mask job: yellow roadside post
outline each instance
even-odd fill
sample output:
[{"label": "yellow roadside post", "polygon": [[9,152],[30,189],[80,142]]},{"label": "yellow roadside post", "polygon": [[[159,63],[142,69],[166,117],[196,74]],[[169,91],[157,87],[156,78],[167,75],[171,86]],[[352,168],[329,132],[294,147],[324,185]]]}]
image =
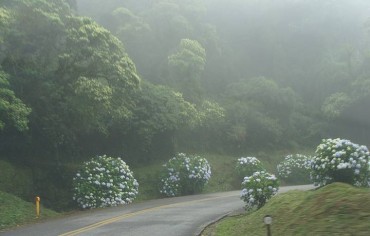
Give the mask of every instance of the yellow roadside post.
[{"label": "yellow roadside post", "polygon": [[39,218],[40,214],[40,197],[38,196],[37,195],[35,199],[36,203],[36,218]]}]

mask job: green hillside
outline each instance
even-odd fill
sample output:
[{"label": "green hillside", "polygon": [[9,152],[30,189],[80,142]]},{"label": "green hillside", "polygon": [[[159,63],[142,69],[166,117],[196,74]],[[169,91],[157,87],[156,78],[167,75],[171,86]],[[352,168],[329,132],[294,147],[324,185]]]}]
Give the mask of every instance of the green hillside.
[{"label": "green hillside", "polygon": [[47,218],[59,215],[56,212],[46,209],[41,206],[40,213],[40,217],[36,220],[35,204],[28,202],[24,201],[21,199],[10,194],[0,191],[0,230],[8,228],[22,224],[33,222],[46,218]]},{"label": "green hillside", "polygon": [[339,183],[335,183],[313,191],[292,191],[273,197],[271,201],[258,211],[252,213],[229,217],[220,222],[208,228],[203,234],[203,236],[215,235],[219,236],[246,235],[266,235],[266,228],[263,222],[263,216],[268,215],[273,215],[272,235],[313,235],[317,236],[322,235],[370,235],[370,189],[357,188],[346,184]]}]

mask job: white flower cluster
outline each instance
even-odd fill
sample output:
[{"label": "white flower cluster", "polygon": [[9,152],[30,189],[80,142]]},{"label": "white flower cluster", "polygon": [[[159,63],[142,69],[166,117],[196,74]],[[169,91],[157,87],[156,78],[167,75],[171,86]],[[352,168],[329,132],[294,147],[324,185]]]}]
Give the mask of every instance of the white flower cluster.
[{"label": "white flower cluster", "polygon": [[294,155],[287,155],[283,161],[277,165],[278,176],[281,178],[286,179],[299,173],[301,174],[303,171],[307,176],[308,179],[309,177],[311,166],[311,158],[301,154],[296,154]]},{"label": "white flower cluster", "polygon": [[255,157],[240,157],[242,158],[238,158],[238,164],[241,165],[256,165],[260,163],[260,161]]},{"label": "white flower cluster", "polygon": [[251,175],[256,171],[264,170],[263,169],[261,162],[255,157],[240,157],[242,158],[238,158],[236,165],[236,170],[239,176],[243,176],[242,177]]},{"label": "white flower cluster", "polygon": [[346,182],[358,186],[363,186],[367,187],[370,186],[370,156],[368,147],[352,143],[350,140],[342,139],[336,138],[338,139],[324,139],[321,144],[317,147],[316,154],[311,163],[312,173],[312,177],[315,185],[322,186],[335,181],[342,182]]},{"label": "white flower cluster", "polygon": [[89,161],[84,163],[82,168],[73,179],[74,190],[74,194],[73,198],[81,208],[92,208],[114,206],[131,203],[134,200],[138,193],[138,183],[134,177],[127,164],[120,158],[112,158],[105,155],[96,157]]},{"label": "white flower cluster", "polygon": [[188,156],[183,153],[179,153],[174,157],[169,160],[164,166],[164,170],[162,174],[161,187],[160,192],[167,196],[176,196],[181,195],[190,194],[201,191],[210,178],[211,176],[211,169],[209,164],[207,160],[198,156]]},{"label": "white flower cluster", "polygon": [[241,199],[245,202],[246,206],[244,207],[248,210],[252,209],[256,207],[259,208],[263,206],[270,198],[276,194],[279,188],[279,184],[277,179],[274,174],[270,174],[264,171],[256,171],[252,176],[246,177],[242,183]]}]

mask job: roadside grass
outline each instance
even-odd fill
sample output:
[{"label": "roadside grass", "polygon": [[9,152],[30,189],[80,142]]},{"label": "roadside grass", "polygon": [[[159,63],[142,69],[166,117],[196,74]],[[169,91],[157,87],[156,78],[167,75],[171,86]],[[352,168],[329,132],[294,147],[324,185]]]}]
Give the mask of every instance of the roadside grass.
[{"label": "roadside grass", "polygon": [[[207,159],[211,166],[212,175],[210,180],[203,191],[203,193],[207,193],[225,191],[234,190],[240,188],[240,184],[233,170],[235,165],[236,158],[230,156],[211,154],[197,154]],[[161,163],[157,163],[141,167],[133,168],[134,176],[138,180],[139,184],[139,194],[135,202],[140,201],[164,197],[164,196],[159,193],[160,185],[160,174],[164,165],[167,161],[162,161]]]},{"label": "roadside grass", "polygon": [[[285,156],[292,153],[282,150],[284,151],[266,152],[256,152],[248,153],[244,155],[236,156],[206,153],[197,153],[197,155],[207,159],[211,166],[212,174],[210,180],[203,190],[203,193],[221,192],[223,191],[240,190],[242,181],[235,171],[236,162],[239,157],[246,156],[254,156],[258,158],[266,169],[271,173],[276,174],[276,167],[279,162],[284,159]],[[140,201],[164,197],[159,192],[160,173],[167,160],[163,160],[159,163],[154,163],[139,167],[140,166],[133,167],[134,177],[139,181],[139,194],[135,202]],[[282,183],[282,185],[286,185],[286,183]]]},{"label": "roadside grass", "polygon": [[40,220],[61,215],[54,211],[44,208],[41,204],[40,209],[40,217],[36,218],[35,204],[30,203],[23,200],[13,195],[0,191],[0,230],[17,226],[21,224],[36,222]]},{"label": "roadside grass", "polygon": [[[22,177],[20,180],[12,176],[23,176],[23,169],[19,169],[15,170],[10,164],[0,161],[1,170],[0,175],[4,181],[0,182],[0,230],[16,226],[22,224],[35,222],[41,219],[52,217],[59,214],[55,212],[42,207],[41,212],[41,217],[35,220],[35,208],[34,203],[26,202],[15,196],[4,192],[10,192],[18,195],[22,195],[22,199],[28,199],[31,194],[29,189],[32,184],[22,180],[31,178]],[[203,193],[209,193],[236,190],[240,190],[242,181],[235,172],[236,161],[239,157],[246,156],[254,156],[261,160],[266,169],[272,173],[275,173],[277,163],[288,153],[282,151],[277,152],[271,152],[247,153],[244,155],[236,156],[205,153],[197,153],[197,155],[206,158],[210,163],[212,170],[212,175],[210,180],[203,191]],[[134,176],[139,182],[139,193],[136,202],[165,197],[159,193],[160,172],[167,160],[163,160],[156,163],[148,164],[141,166],[136,165],[132,169]],[[14,180],[16,184],[12,184]],[[18,186],[16,189],[14,186]]]},{"label": "roadside grass", "polygon": [[237,158],[231,156],[212,154],[201,154],[199,155],[207,159],[211,167],[211,177],[208,183],[205,187],[203,191],[205,193],[228,191],[240,189],[240,185],[241,183],[238,179],[238,177],[235,172],[235,167]]},{"label": "roadside grass", "polygon": [[134,174],[135,179],[138,181],[139,185],[139,193],[136,199],[135,198],[135,202],[138,202],[153,199],[160,198],[161,196],[159,192],[159,186],[160,172],[162,168],[163,163],[155,163],[157,164],[152,164],[141,167],[138,167],[132,168],[132,170]]},{"label": "roadside grass", "polygon": [[295,235],[313,235],[317,236],[336,235],[352,235],[361,236],[370,235],[370,189],[354,187],[343,183],[334,183],[316,190],[306,191],[291,191],[275,196],[263,207],[257,211],[229,217],[207,228],[202,234],[202,236],[215,236],[266,235],[266,227],[263,222],[264,215],[272,215],[273,221],[271,228],[272,235],[282,235],[286,236]]}]

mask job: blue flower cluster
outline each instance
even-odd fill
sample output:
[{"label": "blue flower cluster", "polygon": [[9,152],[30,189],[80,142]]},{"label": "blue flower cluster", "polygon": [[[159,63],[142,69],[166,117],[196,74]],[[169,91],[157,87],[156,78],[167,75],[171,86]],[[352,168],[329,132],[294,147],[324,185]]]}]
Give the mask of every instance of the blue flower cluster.
[{"label": "blue flower cluster", "polygon": [[268,200],[278,192],[279,187],[279,183],[275,175],[268,173],[264,171],[258,171],[249,176],[245,177],[242,183],[242,189],[240,197],[245,202],[245,206],[246,210],[250,210],[254,208],[259,208],[263,206]]},{"label": "blue flower cluster", "polygon": [[338,139],[324,139],[321,144],[317,146],[316,155],[311,162],[312,176],[315,185],[322,186],[332,182],[345,182],[357,186],[370,187],[370,156],[368,148],[365,146],[353,143],[349,140],[336,138]]},{"label": "blue flower cluster", "polygon": [[252,175],[255,171],[260,171],[264,169],[262,166],[261,162],[255,157],[239,157],[236,164],[236,170],[238,175],[241,177]]},{"label": "blue flower cluster", "polygon": [[81,208],[93,208],[113,206],[130,203],[134,200],[138,193],[138,183],[134,177],[127,164],[120,158],[112,158],[105,155],[96,157],[89,161],[84,163],[82,168],[73,179],[74,190],[74,194],[73,198]]},{"label": "blue flower cluster", "polygon": [[290,154],[292,155],[287,155],[283,161],[277,165],[278,176],[281,178],[286,179],[297,174],[298,173],[300,174],[305,173],[308,179],[310,177],[311,163],[311,158],[301,154],[293,154],[295,155]]},{"label": "blue flower cluster", "polygon": [[190,194],[197,192],[200,192],[207,183],[211,176],[211,168],[207,160],[198,156],[188,156],[184,153],[180,153],[172,158],[164,165],[164,169],[162,173],[160,194],[161,193],[166,196],[176,196]]}]

